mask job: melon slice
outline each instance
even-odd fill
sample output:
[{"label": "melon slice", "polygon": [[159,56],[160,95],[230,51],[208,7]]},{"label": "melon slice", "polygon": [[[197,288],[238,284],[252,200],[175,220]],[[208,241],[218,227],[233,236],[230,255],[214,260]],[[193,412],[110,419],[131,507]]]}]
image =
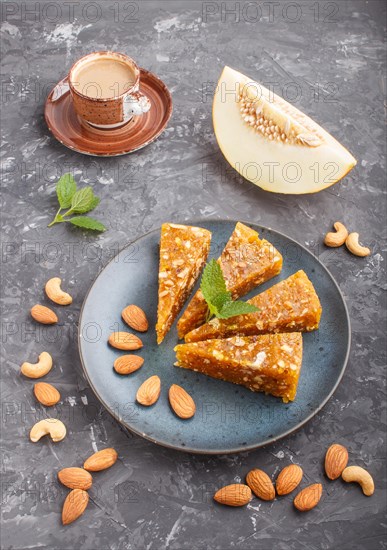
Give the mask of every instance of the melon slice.
[{"label": "melon slice", "polygon": [[332,185],[345,176],[356,164],[356,159],[336,140],[327,132],[310,118],[276,94],[244,75],[226,66],[223,71],[216,90],[213,106],[213,121],[215,134],[220,148],[230,165],[249,181],[268,191],[279,193],[295,194],[314,193]]}]

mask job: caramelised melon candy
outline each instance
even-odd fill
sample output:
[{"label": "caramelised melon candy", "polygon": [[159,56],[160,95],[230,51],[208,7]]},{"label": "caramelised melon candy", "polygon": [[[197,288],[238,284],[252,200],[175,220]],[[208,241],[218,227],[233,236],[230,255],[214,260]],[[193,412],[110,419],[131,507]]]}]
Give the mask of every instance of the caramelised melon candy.
[{"label": "caramelised melon candy", "polygon": [[185,342],[192,342],[210,339],[225,338],[237,335],[246,335],[244,336],[281,332],[308,332],[318,329],[322,311],[319,299],[312,283],[304,271],[301,270],[247,301],[258,308],[256,312],[232,317],[228,319],[219,319],[215,318],[185,336]]},{"label": "caramelised melon candy", "polygon": [[213,122],[215,134],[220,148],[230,165],[245,178],[262,188],[271,192],[292,194],[315,193],[335,183],[345,176],[356,164],[355,158],[335,139],[326,131],[309,117],[279,96],[246,76],[226,66],[219,80],[213,103]]},{"label": "caramelised melon candy", "polygon": [[295,332],[293,333],[283,333],[244,337],[237,336],[225,339],[216,339],[178,345],[175,349],[177,361],[176,366],[205,374],[211,377],[245,386],[253,391],[267,393],[281,398],[285,402],[293,401],[295,397],[302,363],[302,333]]},{"label": "caramelised melon candy", "polygon": [[[240,222],[238,222],[218,261],[220,265],[226,284],[227,290],[231,291],[233,300],[240,298],[259,285],[279,274],[282,268],[282,256],[271,243],[264,239],[260,239],[258,233],[254,230]],[[182,339],[185,335],[205,322],[208,309],[201,291],[199,289],[190,302],[177,324],[179,338]]]},{"label": "caramelised melon candy", "polygon": [[209,253],[211,238],[211,232],[203,228],[169,223],[164,223],[161,228],[159,274],[158,307],[156,330],[158,345],[162,342],[181,309],[199,276]]}]

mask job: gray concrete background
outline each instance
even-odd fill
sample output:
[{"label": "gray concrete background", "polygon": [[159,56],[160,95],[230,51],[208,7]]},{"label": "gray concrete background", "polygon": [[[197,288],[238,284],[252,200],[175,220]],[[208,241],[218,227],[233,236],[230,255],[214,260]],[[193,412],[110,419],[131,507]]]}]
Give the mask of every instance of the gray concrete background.
[{"label": "gray concrete background", "polygon": [[[385,455],[384,318],[385,262],[383,257],[384,221],[384,41],[385,5],[384,1],[296,2],[239,2],[236,15],[229,12],[235,2],[142,1],[125,3],[105,2],[2,2],[2,227],[3,231],[2,342],[2,548],[11,549],[227,549],[385,549]],[[275,228],[306,245],[333,273],[345,296],[351,316],[353,341],[350,360],[342,383],[325,408],[299,432],[263,449],[239,455],[218,457],[192,456],[162,448],[125,432],[101,407],[84,380],[77,351],[76,322],[85,293],[101,267],[124,245],[167,220],[182,221],[197,217],[243,219]],[[211,121],[212,89],[225,63],[265,83],[275,83],[278,93],[295,92],[294,103],[313,117],[353,152],[359,163],[344,181],[318,194],[302,197],[271,195],[238,178],[226,164],[216,144]],[[74,61],[87,52],[106,48],[126,52],[162,78],[173,93],[174,113],[168,129],[156,143],[131,156],[108,160],[88,158],[65,149],[48,133],[42,113],[48,89],[63,76]],[[216,487],[240,480],[253,467],[261,467],[274,477],[284,465],[293,462],[303,465],[307,482],[322,480],[325,494],[317,510],[304,515],[294,512],[291,496],[269,503],[254,500],[247,508],[233,510],[214,505],[211,498]],[[19,366],[26,359],[33,360],[43,348],[55,355],[55,367],[47,378],[61,390],[63,400],[54,412],[68,425],[68,439],[56,445],[44,440],[35,446],[27,440],[30,427],[45,414],[32,395],[33,382],[20,377]],[[70,169],[83,184],[90,183],[103,201],[96,212],[109,228],[102,236],[87,235],[64,225],[46,229],[55,211],[54,183],[59,176]],[[67,491],[56,483],[56,472],[63,466],[80,465],[91,452],[111,445],[118,450],[120,459],[113,469],[96,475],[88,509],[80,520],[67,528],[61,527],[60,512]],[[357,486],[328,482],[323,475],[322,461],[326,448],[335,440],[347,446],[351,462],[368,468],[375,478],[376,490],[373,498],[364,497]],[[49,277],[60,275],[74,297],[74,304],[62,312],[59,330],[37,327],[29,318],[28,309],[43,298],[43,285]],[[322,244],[323,236],[335,220],[342,220],[373,248],[368,259],[353,258],[345,249],[327,250]]]}]

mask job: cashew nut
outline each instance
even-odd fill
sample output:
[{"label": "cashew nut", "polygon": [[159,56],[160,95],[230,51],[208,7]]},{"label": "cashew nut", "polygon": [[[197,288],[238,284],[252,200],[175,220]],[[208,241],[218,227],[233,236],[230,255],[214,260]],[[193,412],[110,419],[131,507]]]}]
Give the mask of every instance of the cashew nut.
[{"label": "cashew nut", "polygon": [[371,252],[369,248],[361,246],[359,243],[359,234],[356,232],[352,232],[354,233],[350,233],[346,239],[345,243],[348,250],[353,254],[357,256],[362,257],[368,256]]},{"label": "cashew nut", "polygon": [[49,299],[55,303],[61,305],[68,305],[72,303],[72,297],[61,289],[61,280],[59,277],[55,277],[46,282],[45,289],[46,293]]},{"label": "cashew nut", "polygon": [[374,482],[372,477],[366,470],[361,467],[357,466],[350,466],[346,467],[342,473],[342,479],[347,482],[355,482],[359,483],[362,489],[363,493],[367,496],[371,496],[374,492]]},{"label": "cashew nut", "polygon": [[52,369],[53,361],[51,355],[47,352],[42,352],[39,356],[39,361],[35,364],[30,363],[25,361],[21,366],[21,371],[24,376],[31,378],[39,378],[44,376]]},{"label": "cashew nut", "polygon": [[335,222],[334,225],[336,232],[330,232],[326,234],[324,241],[325,245],[331,247],[337,247],[342,246],[345,242],[348,235],[348,232],[345,226],[340,222]]},{"label": "cashew nut", "polygon": [[33,426],[30,432],[30,440],[33,442],[37,442],[44,436],[49,434],[53,442],[58,442],[63,440],[66,435],[66,427],[60,420],[52,418],[47,418],[40,421]]}]

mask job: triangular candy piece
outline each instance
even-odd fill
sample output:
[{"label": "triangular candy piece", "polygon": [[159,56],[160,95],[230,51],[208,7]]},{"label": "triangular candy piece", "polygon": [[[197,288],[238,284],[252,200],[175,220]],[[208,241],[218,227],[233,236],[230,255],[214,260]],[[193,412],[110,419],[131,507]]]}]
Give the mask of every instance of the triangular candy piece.
[{"label": "triangular candy piece", "polygon": [[322,311],[320,302],[312,283],[304,271],[301,270],[247,301],[258,308],[257,312],[232,317],[228,319],[214,319],[192,331],[185,336],[185,342],[192,342],[210,339],[228,338],[235,335],[246,336],[280,332],[308,332],[318,329]]},{"label": "triangular candy piece", "polygon": [[[266,239],[260,239],[257,232],[243,224],[238,222],[218,261],[221,267],[226,283],[227,289],[231,291],[233,300],[240,298],[257,286],[277,275],[282,270],[282,256]],[[198,290],[191,300],[182,316],[178,322],[178,335],[180,339],[205,322],[207,313],[207,305],[200,290]]]},{"label": "triangular candy piece", "polygon": [[293,401],[295,397],[302,363],[302,333],[294,332],[245,337],[236,336],[228,339],[216,339],[179,345],[175,347],[177,361],[176,366],[205,374],[211,377],[245,386],[253,391],[264,392],[281,398],[285,402]]},{"label": "triangular candy piece", "polygon": [[158,345],[162,342],[180,311],[197,280],[206,261],[209,252],[211,239],[211,232],[203,228],[166,223],[161,227],[158,301],[158,314],[156,328]]}]

